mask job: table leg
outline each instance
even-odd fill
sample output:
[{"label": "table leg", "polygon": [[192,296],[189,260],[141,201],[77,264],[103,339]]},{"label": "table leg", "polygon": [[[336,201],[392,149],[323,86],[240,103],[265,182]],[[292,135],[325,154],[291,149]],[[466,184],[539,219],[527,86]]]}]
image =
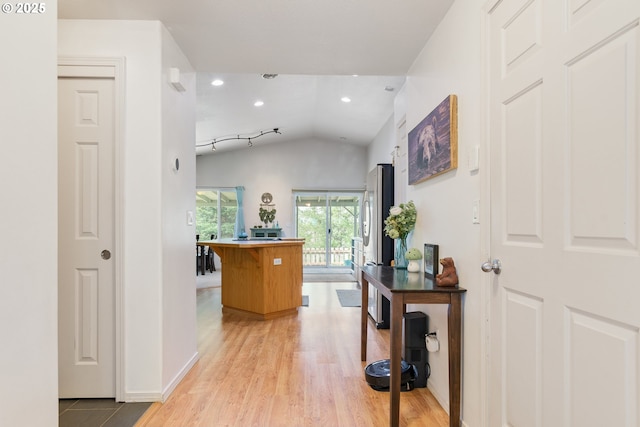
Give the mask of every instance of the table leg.
[{"label": "table leg", "polygon": [[368,297],[369,285],[363,274],[361,273],[361,328],[361,361],[366,361],[367,345],[367,337],[368,305]]},{"label": "table leg", "polygon": [[460,294],[451,294],[451,299],[448,310],[448,328],[449,374],[450,427],[459,427],[461,415],[461,313],[461,298]]},{"label": "table leg", "polygon": [[401,351],[402,341],[402,327],[404,306],[402,297],[392,295],[391,301],[390,338],[390,427],[399,427],[400,401],[401,373],[401,365],[402,355]]}]

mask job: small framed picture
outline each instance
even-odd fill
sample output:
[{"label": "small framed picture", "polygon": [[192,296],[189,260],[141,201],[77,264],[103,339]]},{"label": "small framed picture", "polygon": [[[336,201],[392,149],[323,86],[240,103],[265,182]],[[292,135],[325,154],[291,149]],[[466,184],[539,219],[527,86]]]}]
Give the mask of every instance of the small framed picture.
[{"label": "small framed picture", "polygon": [[429,278],[434,278],[438,274],[439,268],[439,262],[438,245],[432,244],[424,244],[424,268],[425,276]]}]

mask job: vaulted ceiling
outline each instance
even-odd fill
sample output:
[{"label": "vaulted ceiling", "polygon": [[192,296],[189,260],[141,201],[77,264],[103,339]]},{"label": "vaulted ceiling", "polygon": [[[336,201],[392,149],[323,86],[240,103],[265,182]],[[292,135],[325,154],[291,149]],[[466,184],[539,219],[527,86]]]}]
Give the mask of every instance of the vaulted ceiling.
[{"label": "vaulted ceiling", "polygon": [[[431,34],[454,0],[404,0],[396,2],[385,0],[207,0],[58,0],[58,11],[60,19],[115,19],[158,20],[164,23],[197,72],[198,109],[195,145],[205,145],[216,139],[238,136],[247,137],[278,128],[278,133],[265,134],[252,142],[257,144],[313,138],[367,146],[393,112],[393,98],[404,82],[404,77]],[[248,147],[247,140],[216,143],[217,152]],[[214,87],[210,82],[216,78],[223,80],[225,85]],[[199,154],[212,152],[209,146],[197,149]],[[273,79],[261,78],[264,73],[279,75]],[[262,100],[265,105],[254,107],[256,100]],[[352,100],[348,103],[340,101],[345,95]]]}]

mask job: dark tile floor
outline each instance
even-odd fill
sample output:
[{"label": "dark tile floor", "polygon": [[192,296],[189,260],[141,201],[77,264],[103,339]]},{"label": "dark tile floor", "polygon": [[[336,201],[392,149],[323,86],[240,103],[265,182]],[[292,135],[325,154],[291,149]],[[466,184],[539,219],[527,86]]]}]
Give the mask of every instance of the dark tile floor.
[{"label": "dark tile floor", "polygon": [[117,402],[113,399],[59,399],[59,427],[133,427],[137,421],[149,407],[152,403],[125,403]]}]

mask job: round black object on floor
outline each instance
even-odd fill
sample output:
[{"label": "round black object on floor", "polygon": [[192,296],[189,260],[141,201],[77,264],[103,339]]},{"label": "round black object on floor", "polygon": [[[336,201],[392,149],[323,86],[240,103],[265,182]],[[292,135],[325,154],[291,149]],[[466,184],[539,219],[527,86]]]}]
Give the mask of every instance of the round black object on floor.
[{"label": "round black object on floor", "polygon": [[[384,359],[368,364],[365,368],[365,377],[367,382],[374,390],[381,391],[388,391],[390,387],[390,359]],[[413,383],[417,375],[415,367],[402,360],[401,363],[401,390],[413,390]]]}]

